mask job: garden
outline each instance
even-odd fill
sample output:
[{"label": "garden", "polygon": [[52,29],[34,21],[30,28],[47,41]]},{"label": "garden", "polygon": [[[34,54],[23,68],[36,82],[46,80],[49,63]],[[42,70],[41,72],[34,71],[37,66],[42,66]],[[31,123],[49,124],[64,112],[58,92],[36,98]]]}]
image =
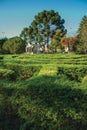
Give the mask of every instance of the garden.
[{"label": "garden", "polygon": [[0,55],[0,129],[3,130],[58,130],[86,130],[87,128],[87,56],[83,54],[75,54],[69,53],[71,54],[36,54],[30,55],[32,54],[26,54]]}]

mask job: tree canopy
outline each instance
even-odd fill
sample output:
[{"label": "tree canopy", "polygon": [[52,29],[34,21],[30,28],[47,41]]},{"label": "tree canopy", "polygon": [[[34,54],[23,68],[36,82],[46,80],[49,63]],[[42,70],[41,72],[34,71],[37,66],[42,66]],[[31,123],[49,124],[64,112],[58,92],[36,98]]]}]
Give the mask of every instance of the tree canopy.
[{"label": "tree canopy", "polygon": [[25,45],[23,41],[20,37],[15,37],[8,39],[3,45],[3,47],[2,47],[5,53],[9,53],[13,54],[16,53],[20,53],[24,52],[25,48]]},{"label": "tree canopy", "polygon": [[68,47],[69,52],[70,51],[74,49],[73,48],[77,42],[78,40],[78,38],[76,37],[63,37],[61,40],[61,42],[62,46],[67,47]]},{"label": "tree canopy", "polygon": [[52,40],[51,41],[50,48],[54,50],[55,50],[56,53],[57,49],[61,49],[61,39],[64,37],[65,33],[65,32],[60,31],[62,30],[57,30],[53,36]]},{"label": "tree canopy", "polygon": [[20,36],[25,40],[30,42],[39,43],[44,43],[48,44],[51,40],[56,32],[56,31],[61,30],[61,34],[62,32],[66,33],[66,28],[65,30],[64,23],[65,23],[64,19],[62,19],[58,12],[53,11],[55,10],[51,10],[49,11],[45,10],[41,12],[36,15],[33,21],[29,27],[30,28],[24,28],[23,31],[22,31]]},{"label": "tree canopy", "polygon": [[0,41],[0,53],[3,53],[3,51],[2,47],[5,41],[6,42],[8,39],[6,37],[5,38],[1,38]]},{"label": "tree canopy", "polygon": [[81,51],[79,52],[87,53],[87,16],[84,16],[82,19],[82,20],[79,27],[78,32],[79,43],[77,47],[77,50]]}]

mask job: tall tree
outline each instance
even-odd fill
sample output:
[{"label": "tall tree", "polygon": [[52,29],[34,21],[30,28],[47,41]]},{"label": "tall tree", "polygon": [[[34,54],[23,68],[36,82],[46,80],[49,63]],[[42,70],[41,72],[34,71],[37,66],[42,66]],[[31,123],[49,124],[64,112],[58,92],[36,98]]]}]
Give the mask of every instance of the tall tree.
[{"label": "tall tree", "polygon": [[79,44],[77,46],[77,50],[81,51],[82,52],[87,53],[87,16],[84,16],[82,19],[82,20],[79,27],[78,32]]},{"label": "tall tree", "polygon": [[26,26],[22,31],[20,35],[21,38],[22,36],[22,38],[26,43],[29,37],[29,30]]},{"label": "tall tree", "polygon": [[22,30],[22,37],[24,37],[26,32],[26,35],[27,33],[26,38],[28,38],[28,40],[41,43],[42,42],[48,44],[50,40],[51,40],[53,36],[56,32],[57,30],[61,30],[61,34],[62,32],[66,32],[64,25],[64,21],[65,23],[64,19],[62,19],[58,12],[53,11],[55,10],[51,10],[49,11],[45,10],[41,12],[36,15],[35,18],[31,24],[31,26],[29,26],[28,31],[24,31],[24,34]]}]

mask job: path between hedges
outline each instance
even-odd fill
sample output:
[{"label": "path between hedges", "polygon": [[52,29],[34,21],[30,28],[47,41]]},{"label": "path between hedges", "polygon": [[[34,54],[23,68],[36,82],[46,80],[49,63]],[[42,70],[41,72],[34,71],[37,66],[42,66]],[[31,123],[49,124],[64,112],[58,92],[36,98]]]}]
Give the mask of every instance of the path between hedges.
[{"label": "path between hedges", "polygon": [[48,66],[46,66],[42,67],[42,68],[39,73],[39,75],[56,75],[57,71],[57,67],[55,66],[51,66],[51,68],[49,64]]}]

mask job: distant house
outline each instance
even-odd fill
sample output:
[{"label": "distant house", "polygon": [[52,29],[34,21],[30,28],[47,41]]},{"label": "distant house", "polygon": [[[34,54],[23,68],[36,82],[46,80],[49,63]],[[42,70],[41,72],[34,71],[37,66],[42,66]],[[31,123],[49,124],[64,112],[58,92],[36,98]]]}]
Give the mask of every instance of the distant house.
[{"label": "distant house", "polygon": [[48,45],[46,43],[44,49],[45,53],[48,53]]},{"label": "distant house", "polygon": [[40,47],[39,43],[35,44],[36,43],[28,43],[26,46],[26,53],[33,54],[33,53],[36,54],[40,53]]},{"label": "distant house", "polygon": [[67,46],[65,46],[64,51],[67,53],[69,51],[69,47]]},{"label": "distant house", "polygon": [[33,45],[30,43],[29,42],[26,46],[26,53],[32,54],[33,52]]},{"label": "distant house", "polygon": [[39,54],[40,52],[40,47],[39,43],[35,43],[34,45],[33,43],[33,53],[35,54]]},{"label": "distant house", "polygon": [[43,45],[41,45],[38,43],[28,43],[26,46],[25,51],[26,49],[26,53],[33,54],[46,53],[48,53],[48,49],[47,44]]}]

